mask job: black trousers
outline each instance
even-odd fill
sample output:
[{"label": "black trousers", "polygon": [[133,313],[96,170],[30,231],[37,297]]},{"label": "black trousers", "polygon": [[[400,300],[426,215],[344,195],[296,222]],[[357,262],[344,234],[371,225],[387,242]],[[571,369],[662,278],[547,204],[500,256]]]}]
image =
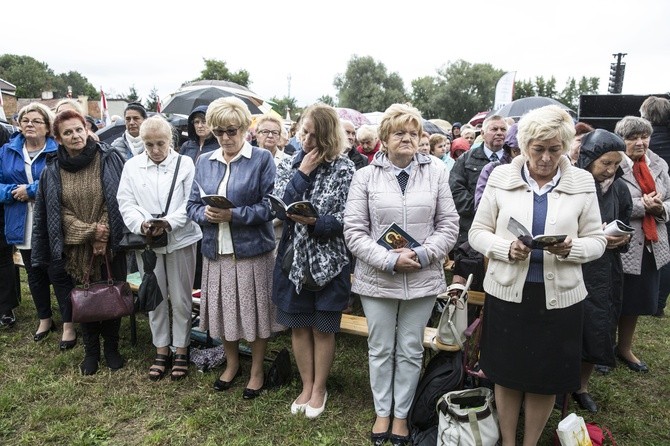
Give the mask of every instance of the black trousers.
[{"label": "black trousers", "polygon": [[25,266],[28,279],[28,283],[31,294],[39,319],[47,319],[52,317],[51,300],[51,292],[50,288],[51,282],[48,269],[41,267],[33,267],[31,261],[31,250],[20,250],[21,255]]},{"label": "black trousers", "polygon": [[15,267],[13,261],[13,246],[4,243],[0,240],[0,314],[8,313],[19,305],[18,298],[18,288],[19,284],[16,283]]}]

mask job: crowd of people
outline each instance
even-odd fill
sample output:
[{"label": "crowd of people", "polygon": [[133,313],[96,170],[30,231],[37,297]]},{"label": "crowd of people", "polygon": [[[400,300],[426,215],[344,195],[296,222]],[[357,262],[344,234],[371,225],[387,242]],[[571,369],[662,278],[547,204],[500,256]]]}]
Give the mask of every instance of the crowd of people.
[{"label": "crowd of people", "polygon": [[[18,112],[19,130],[0,149],[0,273],[0,325],[8,329],[15,324],[16,288],[12,256],[17,249],[23,260],[36,313],[35,342],[43,342],[59,329],[50,306],[52,289],[60,311],[60,350],[73,349],[81,335],[85,356],[79,365],[82,375],[97,373],[101,360],[113,371],[125,366],[119,348],[120,319],[73,324],[69,294],[90,272],[91,278],[125,277],[129,271],[146,269],[140,251],[125,251],[120,242],[126,232],[153,237],[168,236],[165,246],[153,248],[158,259],[153,271],[164,300],[148,314],[155,354],[146,376],[152,381],[188,378],[193,288],[201,289],[200,328],[223,342],[227,365],[211,386],[218,392],[233,388],[241,372],[239,341],[251,345],[251,368],[241,397],[252,401],[265,391],[263,363],[270,337],[288,329],[302,385],[288,408],[291,414],[317,418],[326,410],[329,380],[342,314],[359,298],[368,326],[369,377],[375,414],[369,438],[373,445],[411,443],[408,415],[422,370],[423,331],[435,307],[436,297],[447,289],[444,262],[454,258],[453,283],[464,283],[471,264],[480,263],[478,282],[486,293],[479,366],[494,387],[503,446],[516,444],[518,419],[524,407],[523,444],[537,444],[558,397],[568,394],[586,411],[599,410],[587,384],[594,370],[607,374],[618,360],[635,373],[649,372],[649,366],[634,353],[634,335],[639,315],[663,316],[670,285],[670,175],[670,100],[650,96],[642,106],[641,117],[625,116],[612,132],[576,122],[561,107],[549,106],[530,111],[517,122],[493,114],[485,119],[480,130],[455,122],[449,135],[425,133],[420,112],[408,104],[394,104],[385,111],[378,126],[359,126],[339,118],[334,107],[318,103],[304,110],[294,136],[272,115],[252,116],[243,101],[230,96],[195,108],[188,117],[188,139],[178,148],[172,126],[160,115],[150,117],[141,104],[129,103],[124,114],[126,130],[111,146],[99,141],[76,101],[61,101],[55,111],[33,102]],[[392,223],[401,226],[420,246],[387,249],[377,242]],[[307,199],[317,212],[303,214],[273,210],[271,194],[289,204]],[[520,236],[561,235],[545,247]],[[205,198],[212,195],[225,197],[230,206],[213,205]],[[608,232],[613,221],[633,228],[627,232]]]}]

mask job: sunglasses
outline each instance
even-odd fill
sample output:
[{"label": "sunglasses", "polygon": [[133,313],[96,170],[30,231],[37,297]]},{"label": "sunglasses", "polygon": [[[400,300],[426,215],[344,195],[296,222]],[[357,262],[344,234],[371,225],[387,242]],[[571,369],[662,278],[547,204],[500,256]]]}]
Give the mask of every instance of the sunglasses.
[{"label": "sunglasses", "polygon": [[226,134],[230,137],[236,136],[238,132],[239,128],[240,127],[234,128],[222,129],[218,128],[212,129],[212,133],[216,136],[221,137],[219,136],[223,136],[224,132]]}]

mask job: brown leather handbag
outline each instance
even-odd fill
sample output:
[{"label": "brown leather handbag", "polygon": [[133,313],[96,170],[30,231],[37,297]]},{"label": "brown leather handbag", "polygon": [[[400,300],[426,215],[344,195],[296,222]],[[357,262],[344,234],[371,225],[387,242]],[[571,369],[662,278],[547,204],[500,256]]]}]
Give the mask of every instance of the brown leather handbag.
[{"label": "brown leather handbag", "polygon": [[112,276],[108,252],[104,254],[108,280],[93,283],[89,283],[90,272],[93,266],[94,255],[84,278],[84,284],[73,289],[70,294],[72,306],[72,322],[82,323],[114,319],[133,314],[134,310],[134,297],[129,285],[126,281],[115,281]]}]

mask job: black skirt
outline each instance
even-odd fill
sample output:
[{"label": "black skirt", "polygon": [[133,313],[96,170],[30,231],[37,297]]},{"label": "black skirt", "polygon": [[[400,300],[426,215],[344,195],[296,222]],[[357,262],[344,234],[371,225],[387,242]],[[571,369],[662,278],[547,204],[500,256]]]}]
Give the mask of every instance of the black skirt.
[{"label": "black skirt", "polygon": [[658,294],[660,278],[660,273],[656,266],[654,254],[644,247],[643,250],[640,275],[624,274],[623,291],[623,300],[621,312],[621,316],[629,316],[652,315],[656,313],[658,305]]},{"label": "black skirt", "polygon": [[482,334],[480,345],[480,361],[481,369],[491,381],[504,387],[530,393],[543,394],[561,394],[576,391],[580,386],[583,306],[582,302],[563,309],[546,310],[544,283],[528,283],[524,285],[522,303],[506,302],[486,293]]}]

